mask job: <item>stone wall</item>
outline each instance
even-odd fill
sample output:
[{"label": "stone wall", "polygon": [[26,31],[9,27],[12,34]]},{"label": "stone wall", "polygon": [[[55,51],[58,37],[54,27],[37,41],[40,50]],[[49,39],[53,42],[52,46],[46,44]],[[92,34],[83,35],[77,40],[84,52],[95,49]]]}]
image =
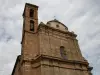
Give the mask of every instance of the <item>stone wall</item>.
[{"label": "stone wall", "polygon": [[[49,28],[45,27],[41,27],[40,31],[39,32],[40,46],[40,50],[41,54],[47,55],[51,56],[58,57],[62,58],[60,52],[60,46],[64,46],[66,51],[66,58],[69,60],[74,60],[83,61],[83,58],[80,50],[78,45],[78,41],[77,41],[76,37],[72,37],[72,36],[66,33],[64,33],[51,29],[48,27]],[[69,31],[68,33],[70,33]]]}]

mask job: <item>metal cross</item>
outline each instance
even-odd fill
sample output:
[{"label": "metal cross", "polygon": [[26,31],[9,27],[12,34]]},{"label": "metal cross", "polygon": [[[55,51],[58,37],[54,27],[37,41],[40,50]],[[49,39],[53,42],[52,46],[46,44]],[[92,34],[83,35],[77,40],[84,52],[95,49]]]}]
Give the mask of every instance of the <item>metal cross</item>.
[{"label": "metal cross", "polygon": [[54,16],[54,19],[56,19],[56,16]]}]

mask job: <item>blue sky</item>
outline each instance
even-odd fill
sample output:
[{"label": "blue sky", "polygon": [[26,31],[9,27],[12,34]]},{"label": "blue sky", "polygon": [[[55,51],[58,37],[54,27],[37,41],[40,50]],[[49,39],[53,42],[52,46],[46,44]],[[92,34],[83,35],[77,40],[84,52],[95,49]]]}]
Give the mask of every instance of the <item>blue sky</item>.
[{"label": "blue sky", "polygon": [[100,75],[100,37],[100,0],[0,0],[0,68],[0,75],[11,75],[12,70],[15,63],[15,62],[17,55],[19,55],[21,51],[21,46],[20,41],[21,43],[22,30],[23,20],[22,15],[24,8],[26,2],[29,3],[35,4],[39,6],[39,22],[43,21],[45,23],[50,20],[54,19],[54,16],[60,21],[64,23],[69,29],[70,31],[74,31],[78,36],[77,38],[79,41],[80,48],[83,55],[89,62],[91,67],[92,65],[93,67],[93,75]]}]

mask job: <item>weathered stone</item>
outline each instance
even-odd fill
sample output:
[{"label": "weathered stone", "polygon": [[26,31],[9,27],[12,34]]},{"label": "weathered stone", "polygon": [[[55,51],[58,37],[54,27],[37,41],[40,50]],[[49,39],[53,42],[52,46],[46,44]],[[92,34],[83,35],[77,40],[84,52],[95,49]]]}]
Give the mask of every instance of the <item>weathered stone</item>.
[{"label": "weathered stone", "polygon": [[[47,24],[45,24],[42,22],[41,22],[38,27],[38,6],[26,3],[23,15],[24,21],[23,27],[22,44],[22,48],[21,55],[17,57],[16,63],[13,70],[12,75],[87,75],[91,74],[88,62],[82,55],[78,44],[78,40],[76,38],[77,35],[72,32],[69,32],[67,27],[62,23],[57,20],[52,20],[47,22]],[[30,28],[30,20],[34,21],[34,31],[31,31]],[[33,17],[31,17],[29,16],[30,12],[30,9],[33,9],[34,11]]]}]

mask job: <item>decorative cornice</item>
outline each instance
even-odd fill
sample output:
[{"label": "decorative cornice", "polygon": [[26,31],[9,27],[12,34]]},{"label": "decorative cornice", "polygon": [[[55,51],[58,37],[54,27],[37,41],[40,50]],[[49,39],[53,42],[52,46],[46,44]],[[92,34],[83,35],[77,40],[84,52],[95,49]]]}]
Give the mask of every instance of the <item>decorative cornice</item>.
[{"label": "decorative cornice", "polygon": [[68,31],[64,31],[57,29],[54,28],[43,24],[44,25],[39,25],[38,28],[38,32],[40,28],[43,27],[54,30],[55,31],[62,32],[60,33],[68,34],[72,36],[77,37],[77,35],[73,33]]},{"label": "decorative cornice", "polygon": [[46,55],[41,55],[37,57],[33,59],[32,58],[32,62],[34,62],[38,60],[39,58],[39,60],[46,59],[57,61],[66,62],[64,63],[69,63],[80,64],[87,65],[88,67],[89,63],[87,61],[83,61],[71,60],[64,59],[57,57],[50,56]]},{"label": "decorative cornice", "polygon": [[32,4],[28,3],[24,4],[26,5],[34,7],[39,7],[39,6]]},{"label": "decorative cornice", "polygon": [[25,16],[25,12],[26,6],[29,6],[38,8],[38,6],[33,4],[27,3],[25,5],[24,11],[22,16],[24,17]]}]

